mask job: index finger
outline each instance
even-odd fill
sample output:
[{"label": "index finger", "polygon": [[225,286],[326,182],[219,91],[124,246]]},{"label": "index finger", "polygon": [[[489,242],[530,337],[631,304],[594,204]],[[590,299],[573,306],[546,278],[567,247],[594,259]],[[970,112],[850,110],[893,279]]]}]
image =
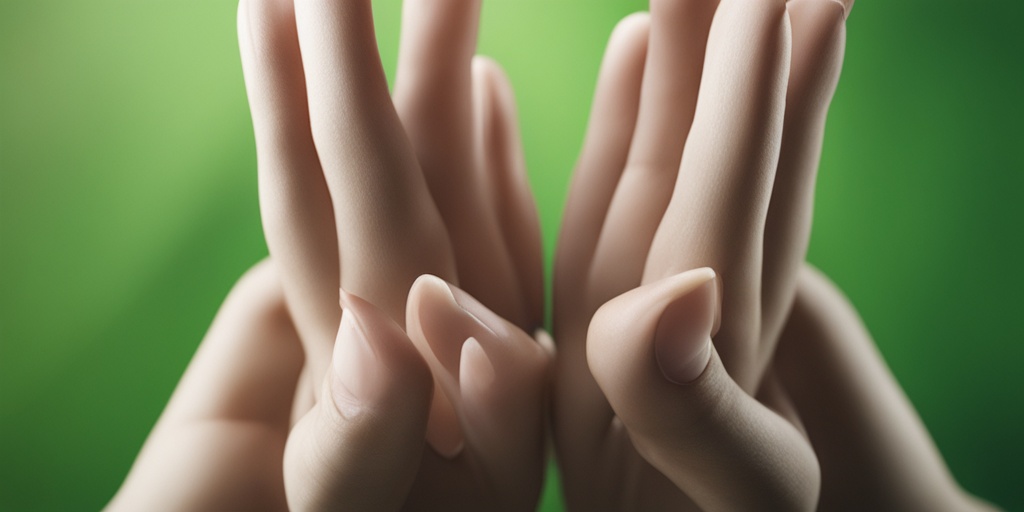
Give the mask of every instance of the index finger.
[{"label": "index finger", "polygon": [[454,263],[448,236],[392,102],[376,44],[371,2],[367,0],[295,0],[298,35],[306,79],[312,134],[331,196],[338,235],[342,285],[347,290],[382,308],[396,321],[403,322],[406,296],[415,278],[424,273],[434,273],[449,279],[455,279]]}]

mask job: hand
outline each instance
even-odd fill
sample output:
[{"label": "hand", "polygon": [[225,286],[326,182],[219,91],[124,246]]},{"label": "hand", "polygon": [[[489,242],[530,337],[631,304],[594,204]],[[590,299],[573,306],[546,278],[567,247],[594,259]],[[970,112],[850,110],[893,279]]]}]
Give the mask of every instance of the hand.
[{"label": "hand", "polygon": [[600,78],[588,135],[572,185],[561,234],[555,270],[555,338],[560,341],[555,402],[555,433],[568,505],[576,509],[710,510],[811,509],[819,498],[818,461],[771,366],[776,341],[795,293],[797,275],[807,246],[814,184],[827,110],[838,79],[843,54],[845,6],[831,0],[683,2],[652,1],[650,18],[640,15],[626,19],[611,38]]},{"label": "hand", "polygon": [[[435,382],[424,433],[429,446],[412,460],[403,453],[381,458],[373,470],[385,474],[413,470],[405,487],[389,488],[380,506],[395,501],[430,510],[456,502],[468,508],[532,508],[542,485],[544,462],[544,396],[549,353],[520,330],[538,327],[543,313],[539,228],[523,165],[511,89],[496,63],[474,57],[480,1],[407,0],[394,98],[389,93],[377,49],[369,0],[242,0],[239,10],[240,44],[256,136],[263,224],[270,251],[280,270],[285,296],[306,354],[295,414],[308,416],[295,428],[314,423],[336,404],[319,389],[337,373],[369,372],[347,355],[332,361],[331,350],[340,321],[339,288],[369,301],[404,329],[428,366]],[[289,502],[302,506],[323,502],[346,503],[327,489],[323,495],[292,494],[289,486]],[[416,430],[420,417],[396,416],[390,419]],[[401,409],[367,399],[366,407],[396,412]],[[347,449],[344,443],[328,446],[331,457]],[[304,445],[293,445],[299,461]],[[416,281],[424,273],[440,277]],[[461,283],[466,292],[445,283]],[[463,319],[440,322],[446,315]]]},{"label": "hand", "polygon": [[[292,428],[290,417],[303,359],[302,347],[287,311],[278,272],[268,260],[246,273],[230,293],[124,483],[108,510],[290,510],[388,510],[430,508],[445,499],[454,511],[494,506],[496,502],[510,506],[526,502],[532,495],[502,497],[464,491],[445,471],[409,490],[421,461],[433,376],[407,335],[379,309],[352,294],[344,297],[346,306],[334,350],[335,367],[322,386],[323,399]],[[434,277],[419,281],[413,294],[416,310],[426,312],[422,327],[433,340],[455,333],[474,336],[462,353],[461,388],[473,446],[502,446],[474,453],[472,461],[493,474],[508,476],[534,469],[521,466],[531,457],[508,452],[522,447],[532,431],[508,434],[502,424],[519,424],[511,415],[523,411],[522,396],[490,383],[516,367],[530,367],[509,323],[501,321],[460,290],[451,289]],[[410,313],[420,323],[418,311]]]},{"label": "hand", "polygon": [[944,511],[996,510],[992,506],[966,493],[956,483],[919,417],[886,365],[857,313],[838,288],[816,269],[806,266],[799,274],[796,299],[779,342],[774,366],[806,429],[820,463],[823,477],[818,510]]},{"label": "hand", "polygon": [[287,510],[284,487],[282,458],[291,426],[290,415],[296,385],[303,361],[302,349],[284,303],[279,277],[269,261],[264,261],[241,278],[226,299],[170,401],[150,435],[120,490],[106,509],[113,511],[164,510]]}]

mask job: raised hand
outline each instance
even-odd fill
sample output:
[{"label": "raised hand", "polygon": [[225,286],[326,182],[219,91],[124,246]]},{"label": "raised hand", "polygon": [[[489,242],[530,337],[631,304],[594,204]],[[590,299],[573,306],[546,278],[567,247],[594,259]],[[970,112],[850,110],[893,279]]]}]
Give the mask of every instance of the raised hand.
[{"label": "raised hand", "polygon": [[937,511],[995,511],[991,505],[965,492],[955,481],[921,420],[886,365],[857,312],[834,284],[817,269],[806,266],[799,272],[797,292],[793,307],[780,338],[774,366],[806,429],[822,468],[822,489],[818,510]]},{"label": "raised hand", "polygon": [[[242,0],[239,10],[240,39],[257,140],[262,216],[274,262],[258,265],[230,295],[110,509],[427,510],[532,510],[544,476],[546,386],[554,350],[546,334],[526,335],[540,323],[543,309],[539,230],[522,158],[511,88],[497,64],[474,56],[480,1],[407,0],[397,86],[389,94],[377,50],[369,0]],[[556,261],[555,326],[561,349],[557,367],[554,428],[568,505],[578,510],[762,510],[789,509],[972,510],[988,508],[959,489],[853,311],[826,279],[803,264],[825,119],[842,63],[847,5],[836,1],[652,0],[652,15],[631,15],[614,32],[600,77],[588,136],[573,183]]]},{"label": "raised hand", "polygon": [[535,460],[543,455],[538,430],[521,427],[542,422],[537,414],[524,422],[518,416],[544,398],[494,383],[510,377],[542,380],[544,376],[522,371],[545,368],[534,360],[528,337],[465,294],[430,276],[418,282],[412,295],[409,324],[418,324],[416,338],[434,343],[452,336],[470,339],[460,355],[448,347],[443,363],[461,365],[461,372],[440,377],[447,391],[458,397],[459,417],[465,417],[467,446],[455,464],[423,453],[434,376],[405,332],[382,311],[359,297],[344,295],[345,310],[333,349],[334,365],[320,389],[322,399],[292,427],[293,400],[303,364],[303,349],[288,313],[278,272],[269,260],[249,271],[229,294],[173,396],[108,510],[381,510],[531,510],[537,499]]},{"label": "raised hand", "polygon": [[[544,459],[543,409],[548,354],[519,329],[492,312],[463,291],[431,275],[415,282],[410,294],[407,319],[408,335],[381,310],[357,296],[343,293],[344,312],[334,348],[331,368],[321,386],[319,402],[292,429],[284,461],[285,488],[291,510],[533,510],[539,495]],[[442,393],[450,410],[431,410],[431,390],[436,396]],[[425,437],[448,451],[423,446]],[[431,353],[429,367],[422,359],[424,353]]]},{"label": "raised hand", "polygon": [[682,2],[652,1],[650,18],[640,14],[623,21],[611,38],[600,78],[588,136],[570,191],[555,269],[555,337],[559,343],[554,432],[569,506],[578,510],[781,509],[812,509],[817,501],[820,477],[817,460],[771,367],[776,341],[790,306],[807,243],[814,182],[827,110],[841,69],[847,7],[831,0],[795,0],[789,3],[736,0]]},{"label": "raised hand", "polygon": [[[268,246],[280,271],[288,304],[306,352],[306,363],[297,398],[296,415],[307,415],[296,428],[317,430],[323,417],[359,423],[338,411],[333,380],[385,379],[387,365],[381,358],[363,357],[340,337],[332,359],[336,333],[358,339],[349,325],[381,325],[364,336],[375,354],[405,335],[429,368],[435,392],[426,391],[430,420],[414,415],[423,390],[397,376],[415,373],[415,358],[396,358],[391,385],[408,392],[362,395],[359,410],[392,411],[385,415],[426,437],[429,447],[384,458],[362,477],[372,480],[374,472],[415,470],[406,487],[387,489],[387,498],[427,510],[443,506],[531,508],[538,498],[544,468],[544,394],[549,353],[521,330],[537,328],[542,316],[542,279],[539,228],[522,158],[511,88],[496,63],[474,57],[480,1],[406,0],[401,54],[394,96],[389,94],[375,39],[370,0],[242,0],[239,11],[239,33],[258,151],[261,209]],[[298,505],[346,502],[331,491],[292,494]],[[367,304],[338,307],[340,286],[343,297],[362,297]],[[326,452],[339,456],[353,445],[348,442],[330,445]],[[305,444],[289,445],[289,452],[301,459]],[[377,318],[370,311],[381,311],[395,326]]]}]

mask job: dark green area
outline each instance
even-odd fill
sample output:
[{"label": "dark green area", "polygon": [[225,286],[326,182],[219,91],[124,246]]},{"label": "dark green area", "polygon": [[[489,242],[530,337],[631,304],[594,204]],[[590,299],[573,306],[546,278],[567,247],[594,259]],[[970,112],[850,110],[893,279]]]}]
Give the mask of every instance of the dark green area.
[{"label": "dark green area", "polygon": [[[38,0],[0,4],[0,510],[95,510],[116,490],[232,281],[265,254],[256,199],[254,147],[235,39],[235,4],[225,1]],[[831,274],[859,306],[895,373],[916,406],[957,478],[967,489],[1011,509],[1024,509],[1024,371],[1024,269],[1024,129],[1024,42],[1019,27],[1024,5],[1013,1],[949,2],[860,0],[850,19],[847,62],[831,115],[823,161],[810,259]],[[502,62],[516,85],[532,182],[537,195],[550,260],[569,175],[580,146],[597,69],[606,38],[618,18],[646,6],[639,0],[486,0],[481,50]],[[395,61],[400,2],[376,1],[383,55],[389,70]],[[549,491],[543,510],[559,510],[557,490]]]}]

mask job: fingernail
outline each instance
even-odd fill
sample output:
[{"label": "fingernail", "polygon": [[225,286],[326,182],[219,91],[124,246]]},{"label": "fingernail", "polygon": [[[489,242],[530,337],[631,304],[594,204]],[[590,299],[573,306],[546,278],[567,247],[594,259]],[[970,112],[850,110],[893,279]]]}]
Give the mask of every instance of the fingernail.
[{"label": "fingernail", "polygon": [[[456,292],[462,292],[433,275],[421,275],[413,286],[413,292],[419,296],[419,307],[415,319],[411,318],[408,325],[418,327],[430,351],[446,375],[435,372],[434,376],[438,379],[440,391],[435,391],[429,421],[427,425],[427,441],[438,455],[446,459],[454,459],[462,453],[465,446],[465,439],[453,399],[460,401],[462,372],[462,355],[473,355],[473,347],[464,354],[465,345],[471,341],[475,344],[480,336],[492,336],[483,321],[465,307],[456,297]],[[444,383],[454,384],[456,389],[446,388]]]},{"label": "fingernail", "polygon": [[464,341],[470,337],[493,339],[507,334],[507,328],[501,318],[486,308],[467,293],[434,276],[424,275],[418,281],[417,286],[421,288],[420,294],[435,298],[427,303],[432,305],[431,309],[421,312],[421,322],[425,338],[438,360],[452,375],[458,376],[458,363]]},{"label": "fingernail", "polygon": [[483,394],[496,380],[495,368],[477,339],[470,337],[463,344],[460,366],[460,388],[464,396],[472,393]]},{"label": "fingernail", "polygon": [[548,356],[552,358],[556,357],[557,351],[554,341],[550,334],[543,328],[537,328],[534,332],[534,338],[540,346],[544,349]]},{"label": "fingernail", "polygon": [[468,293],[459,288],[454,286],[439,278],[434,278],[436,284],[443,285],[449,294],[451,298],[462,310],[492,333],[499,335],[503,335],[507,329],[506,324],[501,317],[489,309]]},{"label": "fingernail", "polygon": [[673,383],[684,384],[694,381],[703,373],[710,360],[712,352],[711,336],[717,325],[719,299],[717,277],[712,269],[703,269],[696,282],[692,281],[682,284],[683,288],[665,307],[659,320],[655,335],[655,353],[658,364],[664,376]]},{"label": "fingernail", "polygon": [[341,291],[342,316],[332,358],[332,393],[336,406],[345,417],[351,417],[358,414],[368,405],[375,403],[381,388],[380,381],[379,361],[359,317],[358,309],[346,291]]}]

